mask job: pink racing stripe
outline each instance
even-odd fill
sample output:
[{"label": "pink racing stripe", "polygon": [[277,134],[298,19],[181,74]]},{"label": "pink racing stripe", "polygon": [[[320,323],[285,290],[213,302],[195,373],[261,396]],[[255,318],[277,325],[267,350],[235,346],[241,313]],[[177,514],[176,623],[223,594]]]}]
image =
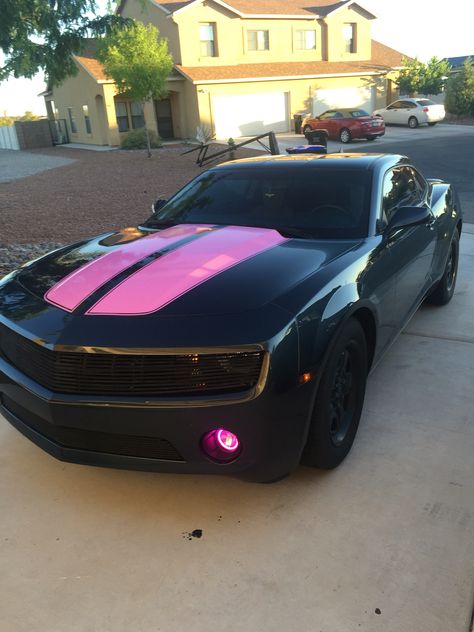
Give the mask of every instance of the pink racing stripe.
[{"label": "pink racing stripe", "polygon": [[270,229],[231,226],[211,233],[203,239],[191,242],[165,255],[139,270],[123,281],[95,304],[87,313],[91,315],[141,315],[150,314],[157,311],[182,295],[222,272],[260,253],[286,241],[277,231]]},{"label": "pink racing stripe", "polygon": [[211,226],[205,225],[186,225],[182,224],[154,233],[136,241],[126,244],[111,252],[104,254],[74,271],[52,287],[44,296],[45,300],[67,311],[73,311],[87,298],[108,281],[146,257],[185,238],[202,232],[211,230]]}]

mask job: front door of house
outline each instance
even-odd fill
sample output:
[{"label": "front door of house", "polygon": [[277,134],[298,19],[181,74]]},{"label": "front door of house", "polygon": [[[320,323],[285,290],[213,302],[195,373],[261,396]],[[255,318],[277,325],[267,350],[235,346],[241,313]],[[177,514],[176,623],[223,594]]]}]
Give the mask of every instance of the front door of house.
[{"label": "front door of house", "polygon": [[163,139],[170,139],[174,137],[172,116],[170,99],[163,99],[155,102],[155,109],[159,136]]}]

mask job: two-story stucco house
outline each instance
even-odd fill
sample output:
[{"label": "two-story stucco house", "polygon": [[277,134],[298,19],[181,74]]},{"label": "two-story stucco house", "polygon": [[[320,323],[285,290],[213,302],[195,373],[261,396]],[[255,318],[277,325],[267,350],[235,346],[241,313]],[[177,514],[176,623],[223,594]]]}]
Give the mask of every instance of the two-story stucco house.
[{"label": "two-story stucco house", "polygon": [[[176,66],[168,79],[169,97],[146,105],[144,114],[149,128],[156,130],[162,138],[194,138],[198,125],[207,125],[222,139],[259,134],[268,131],[287,132],[292,129],[293,115],[300,110],[318,114],[328,108],[358,106],[370,112],[394,99],[395,86],[393,82],[402,63],[402,54],[371,39],[371,23],[376,17],[355,0],[315,0],[314,4],[295,0],[170,0],[163,2],[152,0],[122,0],[118,10],[124,16],[155,25],[167,41]],[[105,76],[102,66],[94,57],[94,48],[92,43],[82,54],[75,57],[79,73],[45,95],[49,116],[66,119],[71,141],[85,143],[119,145],[121,134],[143,125],[144,117],[138,105],[117,94],[113,82]]]}]

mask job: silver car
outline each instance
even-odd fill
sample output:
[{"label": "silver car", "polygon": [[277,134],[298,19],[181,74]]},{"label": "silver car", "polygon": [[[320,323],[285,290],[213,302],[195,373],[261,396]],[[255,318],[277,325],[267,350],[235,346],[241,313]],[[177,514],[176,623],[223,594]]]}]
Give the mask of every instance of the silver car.
[{"label": "silver car", "polygon": [[429,99],[425,98],[403,98],[392,103],[385,108],[374,111],[374,116],[381,116],[386,124],[396,124],[407,125],[411,128],[416,128],[418,125],[426,123],[431,126],[445,119],[445,109],[443,105],[435,103]]}]

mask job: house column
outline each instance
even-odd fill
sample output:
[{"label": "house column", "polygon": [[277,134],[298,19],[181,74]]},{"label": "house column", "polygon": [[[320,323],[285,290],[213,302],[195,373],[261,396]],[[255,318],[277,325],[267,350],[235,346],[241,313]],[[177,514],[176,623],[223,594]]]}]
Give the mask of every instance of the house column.
[{"label": "house column", "polygon": [[120,137],[116,120],[115,105],[114,98],[115,92],[115,88],[114,84],[103,84],[105,118],[107,129],[108,144],[111,146],[120,146]]}]

